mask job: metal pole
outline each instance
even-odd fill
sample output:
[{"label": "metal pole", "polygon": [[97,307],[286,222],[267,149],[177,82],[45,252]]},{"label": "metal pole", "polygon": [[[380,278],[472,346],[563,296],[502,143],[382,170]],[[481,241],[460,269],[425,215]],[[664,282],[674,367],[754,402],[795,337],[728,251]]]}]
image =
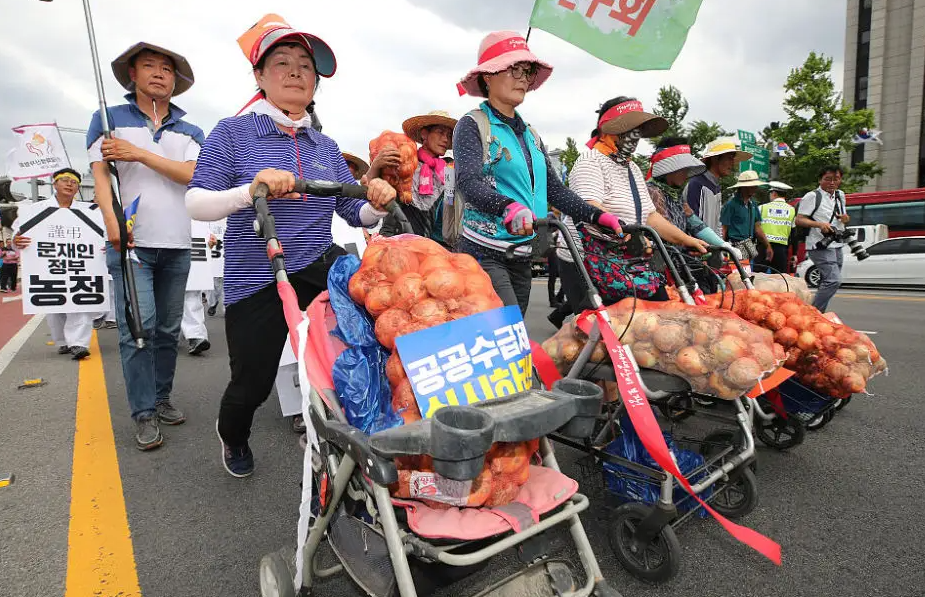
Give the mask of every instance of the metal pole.
[{"label": "metal pole", "polygon": [[528,27],[528,30],[525,39],[525,43],[529,41],[530,35],[532,31],[532,27]]},{"label": "metal pole", "polygon": [[[59,138],[61,139],[64,152],[68,163],[68,167],[73,168],[73,165],[70,159],[66,146],[61,135],[62,131],[55,119],[54,124],[59,134]],[[78,182],[78,193],[80,197],[80,201],[84,200],[82,192],[82,186],[80,182]],[[54,183],[53,176],[52,178],[52,186]]]},{"label": "metal pole", "polygon": [[[111,175],[111,185],[113,196],[113,206],[120,231],[120,253],[124,287],[126,294],[126,320],[138,349],[144,348],[144,332],[141,326],[139,305],[133,267],[127,255],[128,232],[126,227],[123,204],[119,190],[118,172],[113,162],[108,162]],[[99,111],[105,140],[112,137],[96,41],[89,0],[83,0],[83,5],[94,72],[95,80],[100,107]]]}]

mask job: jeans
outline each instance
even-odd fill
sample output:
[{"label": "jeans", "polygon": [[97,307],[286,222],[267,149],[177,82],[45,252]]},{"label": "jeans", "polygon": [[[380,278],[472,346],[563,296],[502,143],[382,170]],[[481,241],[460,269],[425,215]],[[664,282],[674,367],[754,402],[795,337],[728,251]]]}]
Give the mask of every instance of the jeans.
[{"label": "jeans", "polygon": [[[231,374],[231,379],[221,399],[218,427],[219,434],[226,445],[237,448],[247,445],[255,412],[268,397],[275,382],[283,350],[289,332],[280,297],[276,285],[270,285],[245,298],[226,307],[225,324]],[[304,310],[327,286],[328,271],[338,257],[347,253],[340,247],[334,244],[321,258],[289,277],[298,300],[300,310]]]},{"label": "jeans", "polygon": [[841,272],[843,265],[843,253],[841,248],[817,249],[808,251],[808,255],[820,273],[820,284],[812,305],[821,312],[826,312],[829,302],[841,285]]},{"label": "jeans", "polygon": [[126,300],[119,252],[107,243],[106,257],[108,269],[113,278],[116,315],[120,338],[119,346],[128,401],[133,419],[146,418],[154,414],[156,403],[170,398],[176,367],[180,326],[183,313],[185,289],[190,266],[190,249],[135,248],[140,264],[129,258],[136,282],[141,322],[144,333],[145,345],[143,349],[138,349],[132,337],[125,315]]},{"label": "jeans", "polygon": [[480,264],[491,280],[495,292],[506,306],[519,306],[523,316],[527,312],[532,286],[532,265],[530,260],[507,260],[504,255],[499,253],[497,256],[488,254],[477,257]]}]

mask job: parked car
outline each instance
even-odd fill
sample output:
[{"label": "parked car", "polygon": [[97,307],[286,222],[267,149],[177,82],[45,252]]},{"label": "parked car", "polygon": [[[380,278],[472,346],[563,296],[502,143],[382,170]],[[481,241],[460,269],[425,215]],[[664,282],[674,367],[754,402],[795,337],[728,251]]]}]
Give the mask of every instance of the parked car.
[{"label": "parked car", "polygon": [[[875,243],[865,248],[870,257],[860,262],[852,255],[847,247],[844,248],[844,264],[842,272],[843,285],[869,285],[907,287],[912,286],[925,286],[925,236],[891,238]],[[812,261],[808,259],[798,265],[796,272],[798,276],[803,277],[811,288],[818,288],[820,275]]]}]

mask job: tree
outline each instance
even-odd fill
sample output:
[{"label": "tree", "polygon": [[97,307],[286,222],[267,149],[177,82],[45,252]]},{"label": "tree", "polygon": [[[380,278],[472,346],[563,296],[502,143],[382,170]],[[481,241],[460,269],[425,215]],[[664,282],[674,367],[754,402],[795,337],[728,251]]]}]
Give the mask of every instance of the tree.
[{"label": "tree", "polygon": [[[853,136],[862,128],[875,128],[874,111],[867,109],[853,110],[836,90],[831,75],[832,59],[812,51],[801,68],[791,70],[784,87],[786,93],[783,108],[789,119],[776,127],[772,125],[765,129],[762,136],[774,141],[783,141],[789,145],[795,155],[780,158],[780,174],[782,179],[795,188],[795,194],[804,194],[818,186],[817,176],[820,169],[827,165],[840,163],[841,155],[854,150]],[[883,173],[883,169],[874,162],[862,162],[847,170],[842,187],[848,193],[856,191],[872,178]]]},{"label": "tree", "polygon": [[696,154],[700,155],[709,142],[721,136],[728,136],[732,134],[724,129],[721,125],[715,122],[707,122],[703,120],[698,120],[691,123],[687,130],[687,135],[689,139],[692,151]]},{"label": "tree", "polygon": [[653,144],[657,145],[658,141],[663,137],[672,137],[683,136],[685,133],[685,128],[683,122],[689,111],[689,104],[679,89],[673,86],[661,87],[658,94],[657,104],[653,112],[656,115],[666,119],[669,125],[667,130],[660,136],[652,139]]},{"label": "tree", "polygon": [[570,173],[570,171],[580,155],[576,142],[572,137],[567,137],[566,142],[566,147],[559,156],[560,161],[564,166],[566,170],[566,174]]}]

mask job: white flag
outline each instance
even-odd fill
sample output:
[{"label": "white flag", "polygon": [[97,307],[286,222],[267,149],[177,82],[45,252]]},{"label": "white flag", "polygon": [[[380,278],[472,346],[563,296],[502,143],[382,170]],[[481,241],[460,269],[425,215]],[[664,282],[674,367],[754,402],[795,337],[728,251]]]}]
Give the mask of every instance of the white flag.
[{"label": "white flag", "polygon": [[882,145],[883,143],[880,137],[882,131],[875,129],[861,129],[853,138],[853,143],[856,145],[874,143]]},{"label": "white flag", "polygon": [[26,179],[47,176],[58,170],[70,166],[60,134],[56,124],[44,124],[25,125],[11,129],[16,137],[16,145],[7,157],[7,168],[9,176],[16,180]]}]

